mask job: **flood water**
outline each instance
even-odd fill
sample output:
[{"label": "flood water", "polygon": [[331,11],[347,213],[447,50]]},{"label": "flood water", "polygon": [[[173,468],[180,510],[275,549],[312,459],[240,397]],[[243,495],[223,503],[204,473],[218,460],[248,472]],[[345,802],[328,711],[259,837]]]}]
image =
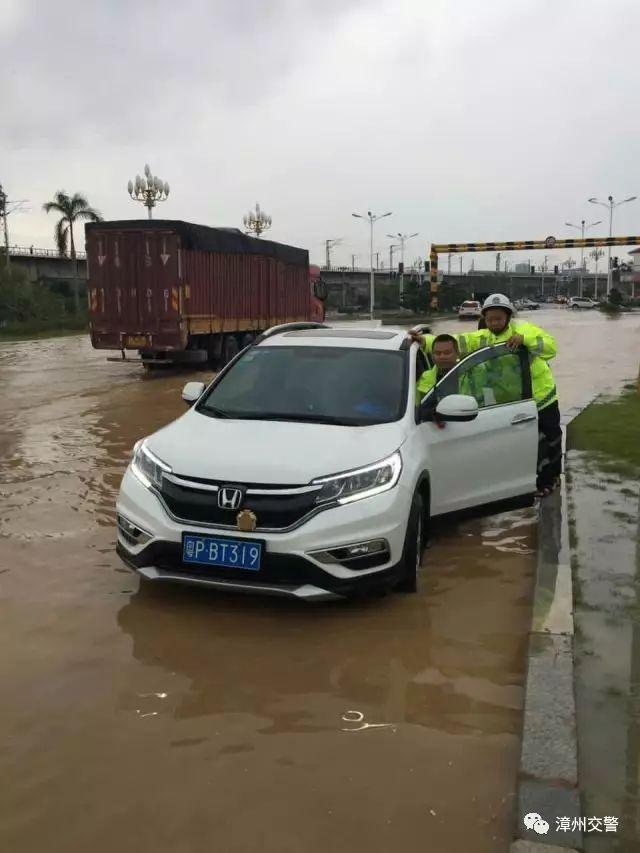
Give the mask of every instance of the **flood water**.
[{"label": "flood water", "polygon": [[[452,525],[438,532],[424,556],[424,581],[419,595],[315,606],[171,587],[139,589],[138,579],[121,567],[114,553],[114,500],[134,442],[184,411],[179,391],[189,374],[144,376],[137,366],[110,364],[81,337],[0,345],[0,607],[1,750],[0,849],[30,853],[214,851],[336,851],[474,853],[506,851],[511,832],[535,543],[534,509]],[[562,352],[554,364],[562,401],[569,408],[637,373],[640,316],[608,318],[548,309],[530,317],[556,334]],[[449,321],[440,328],[458,330],[463,324]]]}]

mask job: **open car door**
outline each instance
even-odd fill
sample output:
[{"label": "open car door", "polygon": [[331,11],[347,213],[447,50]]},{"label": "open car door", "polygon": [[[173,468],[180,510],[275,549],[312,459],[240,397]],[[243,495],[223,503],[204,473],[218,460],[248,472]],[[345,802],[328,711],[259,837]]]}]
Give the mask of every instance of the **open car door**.
[{"label": "open car door", "polygon": [[[533,399],[528,351],[524,348],[514,351],[507,348],[505,343],[476,351],[461,361],[424,397],[419,410],[420,428],[430,449],[431,497],[431,515],[438,515],[535,493],[538,446],[537,407]],[[478,416],[469,421],[438,423],[436,409],[439,401],[452,393],[473,396],[478,405]]]}]

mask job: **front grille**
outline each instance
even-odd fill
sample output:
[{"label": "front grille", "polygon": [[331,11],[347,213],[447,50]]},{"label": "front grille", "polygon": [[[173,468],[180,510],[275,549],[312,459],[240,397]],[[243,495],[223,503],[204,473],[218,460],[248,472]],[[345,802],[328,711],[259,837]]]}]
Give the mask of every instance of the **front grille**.
[{"label": "front grille", "polygon": [[[317,490],[287,494],[286,490],[306,488],[302,486],[268,486],[260,484],[231,484],[227,482],[179,477],[169,478],[165,476],[162,483],[161,496],[172,515],[179,519],[191,522],[219,526],[236,527],[236,516],[242,509],[249,509],[256,514],[258,530],[280,530],[292,526],[316,509]],[[244,496],[240,505],[235,509],[223,509],[218,506],[218,488],[230,486],[241,488]]]}]

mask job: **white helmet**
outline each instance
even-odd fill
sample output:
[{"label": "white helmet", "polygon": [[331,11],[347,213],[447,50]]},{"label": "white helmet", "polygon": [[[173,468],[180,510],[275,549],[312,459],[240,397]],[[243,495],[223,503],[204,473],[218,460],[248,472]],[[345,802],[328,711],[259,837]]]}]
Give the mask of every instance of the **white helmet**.
[{"label": "white helmet", "polygon": [[509,312],[511,315],[515,313],[514,307],[508,297],[502,294],[496,293],[487,297],[483,304],[481,313],[484,314],[490,308],[501,308]]}]

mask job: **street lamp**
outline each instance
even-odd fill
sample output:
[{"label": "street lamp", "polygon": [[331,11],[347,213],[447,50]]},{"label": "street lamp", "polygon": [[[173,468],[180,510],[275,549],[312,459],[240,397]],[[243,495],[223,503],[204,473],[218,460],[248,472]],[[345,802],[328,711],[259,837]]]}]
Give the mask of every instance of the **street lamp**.
[{"label": "street lamp", "polygon": [[373,226],[377,220],[390,216],[391,212],[380,215],[376,215],[369,211],[368,211],[366,217],[356,213],[352,213],[353,218],[368,219],[370,224],[370,316],[372,321],[374,317],[374,276],[373,253]]},{"label": "street lamp", "polygon": [[[594,197],[587,200],[591,203],[596,204],[609,209],[609,237],[612,237],[612,222],[614,209],[623,204],[634,200],[638,197],[634,196],[629,197],[618,202],[614,202],[613,196],[608,196],[608,202],[602,202]],[[611,289],[611,246],[608,246],[607,282],[607,287],[606,291],[607,297]]]},{"label": "street lamp", "polygon": [[409,235],[400,233],[396,234],[387,234],[387,236],[393,240],[398,238],[401,251],[401,259],[402,271],[400,275],[400,286],[399,291],[401,301],[404,290],[404,250],[406,241],[418,235],[418,231]]},{"label": "street lamp", "polygon": [[[599,220],[586,225],[584,219],[582,219],[580,227],[569,222],[565,222],[565,225],[577,229],[581,231],[581,237],[584,241],[585,231],[599,224],[603,221]],[[582,297],[583,293],[583,284],[584,262],[584,247],[581,247],[581,259],[580,270],[581,268],[579,283],[579,296]]]},{"label": "street lamp", "polygon": [[152,219],[152,209],[158,201],[165,201],[169,195],[170,189],[169,184],[156,176],[152,175],[150,167],[146,164],[144,170],[145,177],[143,179],[140,175],[136,175],[135,182],[129,180],[128,185],[128,192],[132,199],[140,202],[146,206],[148,210],[148,218]]},{"label": "street lamp", "polygon": [[260,209],[260,205],[256,203],[255,208],[243,217],[243,223],[248,232],[253,232],[258,239],[263,232],[269,229],[272,225],[272,218]]}]

